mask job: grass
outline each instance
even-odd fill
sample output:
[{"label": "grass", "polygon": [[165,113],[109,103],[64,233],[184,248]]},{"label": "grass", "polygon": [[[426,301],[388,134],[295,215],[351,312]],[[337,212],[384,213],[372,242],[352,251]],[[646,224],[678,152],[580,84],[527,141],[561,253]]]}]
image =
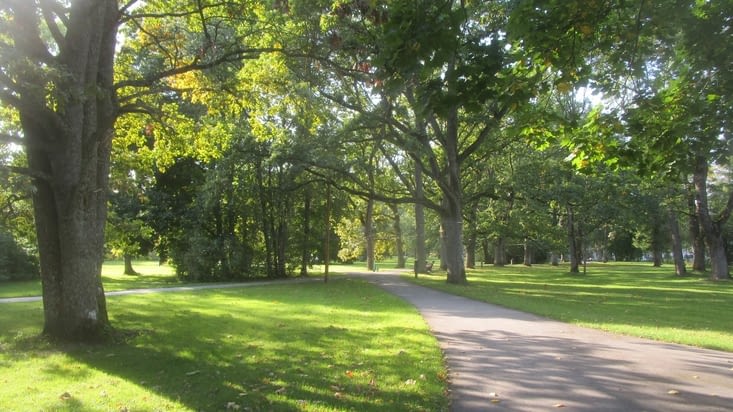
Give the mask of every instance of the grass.
[{"label": "grass", "polygon": [[[136,261],[133,266],[140,275],[132,276],[123,274],[124,266],[123,261],[106,261],[102,268],[102,278],[105,291],[113,291],[131,289],[165,287],[175,286],[182,284],[175,275],[174,269],[166,264],[161,265],[153,261]],[[8,281],[0,282],[0,298],[35,296],[41,296],[41,288],[40,279],[30,281]]]},{"label": "grass", "polygon": [[130,332],[127,342],[105,346],[53,345],[37,337],[42,320],[41,303],[6,303],[0,312],[0,401],[3,411],[196,411],[203,410],[304,411],[380,410],[431,411],[447,410],[446,375],[439,346],[413,307],[360,280],[337,278],[326,284],[320,282],[143,295],[108,297],[108,308],[115,327]]},{"label": "grass", "polygon": [[562,321],[622,334],[733,352],[733,282],[712,282],[701,276],[676,277],[671,266],[655,268],[648,263],[594,263],[589,265],[587,274],[568,274],[568,266],[535,265],[531,267],[513,265],[502,268],[489,267],[468,271],[468,285],[453,285],[445,283],[445,274],[420,275],[418,279],[409,278],[420,284],[451,293],[532,313]]}]

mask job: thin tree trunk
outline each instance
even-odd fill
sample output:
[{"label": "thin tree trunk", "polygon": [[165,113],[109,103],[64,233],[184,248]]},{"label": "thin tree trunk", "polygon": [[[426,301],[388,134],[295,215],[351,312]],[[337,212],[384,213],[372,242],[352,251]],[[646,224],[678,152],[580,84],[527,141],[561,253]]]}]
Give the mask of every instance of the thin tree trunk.
[{"label": "thin tree trunk", "polygon": [[304,193],[303,214],[303,237],[301,245],[301,263],[300,276],[304,277],[308,275],[308,267],[310,264],[310,252],[309,248],[310,240],[310,217],[311,199],[310,192],[307,188]]},{"label": "thin tree trunk", "polygon": [[682,242],[677,215],[674,210],[670,208],[668,213],[669,217],[669,223],[672,242],[672,250],[675,269],[676,276],[686,276],[686,269],[682,249]]},{"label": "thin tree trunk", "polygon": [[368,198],[366,206],[366,209],[363,222],[363,231],[366,243],[366,255],[367,269],[371,271],[375,270],[375,235],[373,225],[374,200]]},{"label": "thin tree trunk", "polygon": [[477,208],[475,205],[470,208],[470,211],[468,217],[468,221],[469,229],[467,234],[466,245],[466,267],[471,269],[475,268],[476,264],[477,235]]},{"label": "thin tree trunk", "polygon": [[488,239],[483,239],[481,242],[483,256],[482,261],[484,264],[488,264],[490,260],[490,250],[489,243]]},{"label": "thin tree trunk", "polygon": [[414,205],[416,238],[415,251],[415,267],[416,273],[425,273],[426,270],[427,258],[425,243],[426,236],[425,231],[425,220],[424,207],[421,202],[424,196],[422,176],[422,170],[419,165],[416,165],[415,170],[415,176],[416,196],[418,200]]},{"label": "thin tree trunk", "polygon": [[530,240],[527,238],[525,238],[524,243],[524,249],[523,264],[526,266],[532,266],[532,250]]},{"label": "thin tree trunk", "polygon": [[395,239],[395,249],[397,256],[397,263],[396,268],[406,268],[406,262],[404,249],[404,245],[399,209],[397,204],[389,204],[389,207],[392,212],[393,216],[393,228]]},{"label": "thin tree trunk", "polygon": [[570,260],[570,273],[579,273],[580,258],[579,260],[580,253],[578,245],[578,241],[576,232],[575,227],[575,222],[574,213],[571,206],[567,204],[567,225],[568,241]]}]

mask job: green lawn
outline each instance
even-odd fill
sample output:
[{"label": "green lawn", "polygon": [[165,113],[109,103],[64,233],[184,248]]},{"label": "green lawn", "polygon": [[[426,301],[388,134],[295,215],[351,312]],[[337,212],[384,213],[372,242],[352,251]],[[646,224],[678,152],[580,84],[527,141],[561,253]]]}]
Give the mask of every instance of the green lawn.
[{"label": "green lawn", "polygon": [[674,269],[669,265],[654,269],[649,263],[595,263],[589,265],[587,274],[568,274],[568,266],[535,265],[531,267],[513,265],[502,268],[487,267],[468,271],[468,286],[450,285],[445,282],[445,274],[421,275],[416,282],[426,286],[575,324],[624,334],[733,352],[733,282],[712,282],[698,275],[681,278],[674,276]]},{"label": "green lawn", "polygon": [[110,345],[57,347],[37,337],[43,319],[40,303],[3,304],[0,319],[0,403],[3,411],[194,411],[236,410],[259,411],[384,411],[447,411],[446,375],[439,346],[413,307],[360,280],[337,278],[326,284],[319,282],[172,293],[108,297],[108,307],[114,326],[130,333],[127,342]]},{"label": "green lawn", "polygon": [[[138,261],[134,262],[133,266],[140,275],[134,276],[123,275],[124,266],[122,261],[108,261],[103,264],[102,271],[102,277],[104,286],[106,291],[111,291],[140,288],[161,287],[168,287],[182,284],[176,277],[173,268],[168,265],[160,265],[156,262],[150,261]],[[28,296],[41,296],[41,288],[40,281],[35,281],[11,282],[0,282],[0,298]]]}]

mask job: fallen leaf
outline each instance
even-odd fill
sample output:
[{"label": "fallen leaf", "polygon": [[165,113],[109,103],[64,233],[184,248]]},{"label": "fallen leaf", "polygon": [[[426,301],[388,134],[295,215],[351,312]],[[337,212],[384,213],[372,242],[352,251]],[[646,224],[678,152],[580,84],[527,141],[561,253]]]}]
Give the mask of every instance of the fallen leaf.
[{"label": "fallen leaf", "polygon": [[409,379],[404,382],[405,385],[414,385],[416,384],[416,380],[412,379]]},{"label": "fallen leaf", "polygon": [[62,400],[68,400],[72,398],[72,395],[70,393],[66,392],[65,392],[58,397]]},{"label": "fallen leaf", "polygon": [[201,373],[201,371],[199,370],[196,370],[188,372],[184,375],[189,376],[193,376]]},{"label": "fallen leaf", "polygon": [[354,371],[349,370],[348,369],[345,373],[346,376],[350,378],[353,378],[354,373],[352,372]]},{"label": "fallen leaf", "polygon": [[240,409],[240,405],[234,402],[228,402],[226,408],[228,410],[238,410]]},{"label": "fallen leaf", "polygon": [[562,408],[566,407],[566,405],[562,403],[558,403],[554,405],[552,405],[556,408]]},{"label": "fallen leaf", "polygon": [[699,379],[699,376],[697,375],[693,375],[693,379]]},{"label": "fallen leaf", "polygon": [[499,394],[495,392],[492,392],[488,394],[489,397],[493,397],[495,398],[499,397]]},{"label": "fallen leaf", "polygon": [[343,395],[339,392],[335,392],[334,395],[335,398],[340,399],[342,396]]},{"label": "fallen leaf", "polygon": [[668,394],[673,395],[678,395],[681,393],[677,390],[675,390],[673,389],[668,391]]},{"label": "fallen leaf", "polygon": [[282,387],[278,389],[275,392],[275,393],[280,394],[284,394],[286,392],[286,388],[284,387]]},{"label": "fallen leaf", "polygon": [[500,403],[501,401],[501,399],[494,398],[489,401],[492,403]]}]

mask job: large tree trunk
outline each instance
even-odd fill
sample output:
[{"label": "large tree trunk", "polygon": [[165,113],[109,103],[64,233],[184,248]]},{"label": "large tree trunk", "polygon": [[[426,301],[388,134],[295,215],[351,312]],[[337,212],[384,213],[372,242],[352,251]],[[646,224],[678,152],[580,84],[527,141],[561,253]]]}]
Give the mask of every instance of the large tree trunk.
[{"label": "large tree trunk", "polygon": [[125,254],[123,258],[124,262],[124,269],[123,274],[133,276],[138,275],[138,274],[134,269],[132,265],[132,261],[133,259],[131,255]]},{"label": "large tree trunk", "polygon": [[462,220],[460,214],[444,213],[441,217],[441,223],[443,230],[441,231],[442,237],[441,242],[446,246],[444,247],[445,253],[444,262],[447,267],[447,283],[462,284],[467,283],[463,259],[462,224]]},{"label": "large tree trunk", "polygon": [[674,210],[670,208],[668,213],[670,230],[672,242],[672,250],[676,276],[686,276],[686,271],[682,248],[682,242],[677,215]]},{"label": "large tree trunk", "polygon": [[695,193],[696,214],[699,220],[701,229],[704,236],[707,248],[710,254],[711,268],[711,278],[717,280],[730,279],[729,268],[725,248],[725,241],[723,237],[722,228],[730,213],[730,208],[733,203],[733,192],[731,192],[730,198],[726,210],[719,219],[715,220],[711,216],[708,204],[707,181],[708,168],[707,159],[698,157],[693,178]]},{"label": "large tree trunk", "polygon": [[[35,175],[34,211],[41,267],[44,313],[44,333],[55,338],[77,341],[95,340],[103,337],[109,325],[101,277],[112,131],[117,112],[113,80],[113,64],[117,27],[117,2],[112,0],[72,1],[67,29],[56,69],[64,73],[54,80],[53,87],[47,87],[46,80],[31,72],[21,74],[23,77],[18,108],[27,146],[28,165]],[[18,45],[28,40],[20,28],[33,30],[30,26],[37,27],[32,8],[20,7],[14,11],[21,38],[15,40]],[[57,99],[52,107],[46,104],[46,94],[51,89]]]},{"label": "large tree trunk", "polygon": [[688,197],[688,203],[689,217],[688,228],[690,236],[693,254],[692,270],[702,272],[706,270],[705,240],[702,232],[696,210],[694,186],[690,191],[690,195]]},{"label": "large tree trunk", "polygon": [[495,239],[494,248],[494,257],[493,266],[498,267],[502,267],[506,265],[506,255],[505,238],[502,236],[500,236]]}]

